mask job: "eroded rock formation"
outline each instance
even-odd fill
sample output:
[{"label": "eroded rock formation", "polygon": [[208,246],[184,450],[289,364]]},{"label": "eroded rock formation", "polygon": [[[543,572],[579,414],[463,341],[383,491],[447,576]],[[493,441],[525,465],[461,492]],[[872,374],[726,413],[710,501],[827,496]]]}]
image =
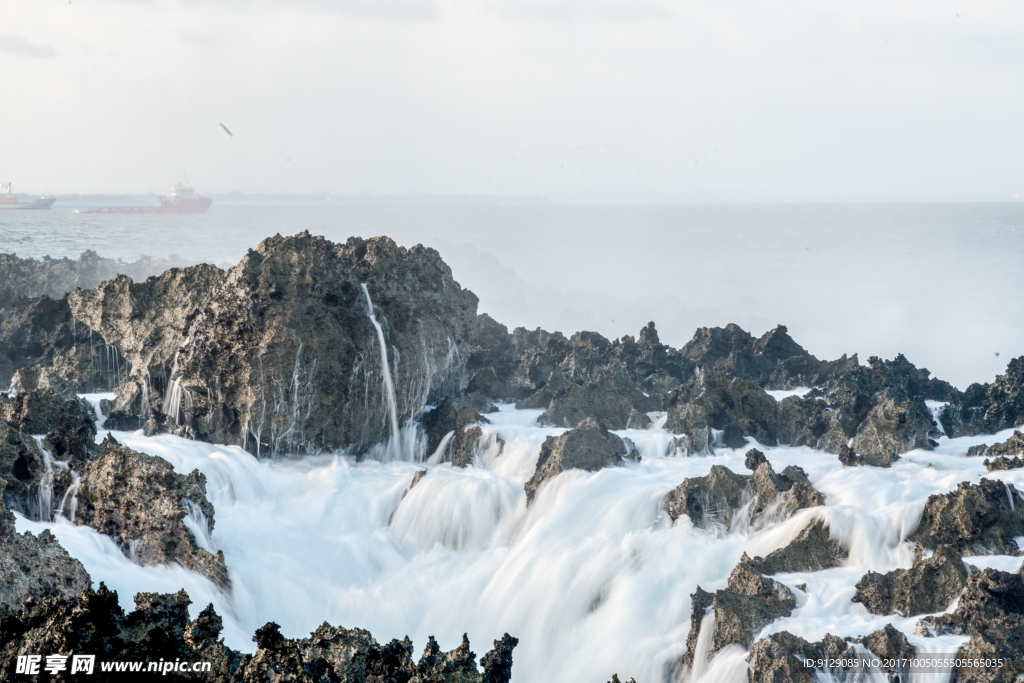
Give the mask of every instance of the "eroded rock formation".
[{"label": "eroded rock formation", "polygon": [[766,575],[770,575],[785,572],[800,572],[817,571],[839,566],[849,557],[849,550],[839,541],[832,536],[822,520],[816,520],[805,528],[787,545],[770,553],[764,558],[757,556],[750,560],[744,554],[744,560],[748,562],[753,570]]},{"label": "eroded rock formation", "polygon": [[587,418],[579,423],[577,427],[557,437],[548,437],[542,447],[534,475],[525,486],[528,501],[532,501],[542,483],[569,469],[579,469],[589,471],[596,471],[608,466],[620,466],[629,461],[638,461],[640,457],[632,443],[615,435],[591,418]]},{"label": "eroded rock formation", "polygon": [[1014,554],[1019,549],[1014,538],[1024,534],[1024,523],[1017,509],[1019,495],[1014,485],[982,478],[978,485],[961,482],[956,491],[928,496],[918,528],[908,539],[922,544],[925,548],[936,549],[943,544],[951,546],[963,555],[974,554]]},{"label": "eroded rock formation", "polygon": [[926,558],[920,545],[911,569],[897,569],[884,574],[869,572],[857,584],[853,601],[863,604],[871,613],[880,615],[897,614],[906,617],[943,611],[962,591],[969,575],[958,551],[950,546],[942,545],[935,549],[934,554]]}]

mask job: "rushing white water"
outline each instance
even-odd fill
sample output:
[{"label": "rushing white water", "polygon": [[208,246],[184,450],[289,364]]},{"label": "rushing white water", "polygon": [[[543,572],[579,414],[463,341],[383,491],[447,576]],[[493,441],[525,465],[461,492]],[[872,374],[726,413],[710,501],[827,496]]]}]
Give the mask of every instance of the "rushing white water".
[{"label": "rushing white water", "polygon": [[367,308],[367,315],[376,331],[380,348],[382,381],[386,399],[387,413],[390,425],[390,436],[386,448],[386,460],[396,460],[401,458],[402,451],[399,428],[399,418],[393,380],[389,363],[386,339],[383,330],[376,317],[373,304],[366,283],[362,283],[361,286],[365,296]]},{"label": "rushing white water", "polygon": [[52,499],[54,476],[54,465],[55,461],[50,452],[44,445],[44,436],[37,435],[32,437],[43,456],[44,469],[38,487],[37,502],[38,508],[37,513],[39,520],[48,521],[52,520]]},{"label": "rushing white water", "polygon": [[[980,458],[963,457],[969,445],[1007,439],[1011,431],[988,437],[940,438],[937,450],[906,453],[891,469],[842,467],[835,456],[808,448],[760,446],[777,471],[790,464],[804,467],[815,487],[827,496],[828,507],[804,510],[779,523],[712,534],[694,527],[685,516],[673,526],[659,507],[662,497],[687,477],[705,475],[714,463],[742,473],[745,449],[718,449],[713,457],[672,457],[674,437],[659,427],[618,431],[636,444],[643,457],[640,463],[593,472],[569,471],[544,484],[528,509],[522,484],[532,475],[543,440],[566,430],[535,426],[539,411],[502,406],[483,427],[486,437],[472,467],[322,456],[261,462],[241,448],[212,445],[173,436],[113,433],[126,446],[167,459],[182,474],[197,468],[206,475],[217,518],[212,534],[198,509],[190,509],[186,524],[202,546],[224,551],[232,582],[230,593],[177,566],[138,567],[106,537],[61,518],[46,525],[18,517],[19,531],[50,528],[72,555],[80,558],[95,582],[105,581],[129,609],[136,591],[189,591],[193,616],[210,601],[224,618],[227,645],[252,652],[252,631],[273,619],[291,637],[305,636],[322,622],[369,629],[379,641],[409,635],[420,648],[432,634],[446,650],[458,645],[465,631],[480,654],[506,631],[521,638],[514,655],[514,681],[540,683],[556,680],[607,681],[614,671],[650,683],[666,681],[684,653],[690,621],[690,595],[697,585],[711,591],[721,588],[743,552],[761,556],[788,543],[807,523],[820,518],[851,550],[847,565],[828,571],[778,575],[799,597],[795,614],[767,627],[766,633],[785,629],[813,641],[831,633],[842,636],[865,635],[891,622],[922,650],[953,653],[963,637],[926,638],[912,635],[918,618],[876,617],[850,601],[857,581],[869,569],[883,572],[912,564],[913,546],[902,540],[916,528],[926,497],[987,476],[1024,488],[1024,469],[987,473]],[[742,648],[730,647],[712,658],[700,679],[704,681],[742,681],[746,665]],[[1016,570],[1023,558],[992,556],[967,559],[971,564]],[[424,468],[428,473],[409,491],[413,475]]]}]

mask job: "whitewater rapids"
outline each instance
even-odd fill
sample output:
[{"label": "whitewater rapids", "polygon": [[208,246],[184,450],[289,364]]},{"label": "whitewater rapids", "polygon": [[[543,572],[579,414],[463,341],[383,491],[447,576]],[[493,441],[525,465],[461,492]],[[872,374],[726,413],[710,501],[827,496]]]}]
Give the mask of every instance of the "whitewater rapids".
[{"label": "whitewater rapids", "polygon": [[[477,653],[485,652],[506,631],[521,640],[514,654],[513,680],[521,683],[604,682],[616,671],[641,683],[671,681],[690,627],[690,595],[697,586],[713,591],[722,587],[743,553],[762,556],[786,544],[813,519],[826,519],[833,534],[852,549],[846,566],[816,573],[782,574],[774,577],[793,588],[799,607],[788,617],[766,627],[765,633],[786,629],[811,641],[830,633],[842,636],[866,635],[889,622],[907,634],[911,643],[931,652],[954,652],[964,637],[933,638],[912,635],[918,617],[872,616],[852,601],[855,584],[868,569],[882,572],[912,565],[913,546],[903,540],[917,525],[927,496],[955,489],[962,480],[976,483],[983,476],[1024,487],[1024,469],[986,473],[981,458],[964,458],[968,446],[1007,439],[1012,430],[988,437],[941,438],[935,451],[911,451],[890,468],[842,468],[837,457],[810,448],[769,447],[751,442],[746,448],[717,450],[713,457],[669,457],[672,435],[661,429],[663,414],[651,414],[655,424],[648,430],[619,430],[638,447],[640,462],[594,472],[569,471],[542,486],[528,510],[523,485],[532,476],[544,438],[567,430],[535,426],[540,410],[516,410],[512,405],[490,415],[474,468],[452,468],[450,464],[356,461],[351,456],[322,456],[262,462],[238,447],[207,444],[164,434],[146,438],[141,432],[111,432],[121,444],[167,459],[180,474],[198,469],[207,476],[209,499],[216,508],[215,528],[209,533],[204,520],[191,515],[185,520],[201,547],[224,550],[232,582],[230,593],[175,565],[142,568],[129,560],[111,539],[59,517],[51,524],[36,523],[18,515],[18,530],[38,533],[48,527],[68,551],[82,562],[96,585],[101,581],[116,591],[126,611],[139,591],[187,591],[193,617],[211,601],[223,619],[226,645],[250,653],[253,631],[270,620],[288,637],[304,637],[322,623],[369,629],[379,642],[410,635],[418,650],[435,635],[443,650],[458,646],[465,631]],[[685,515],[673,527],[659,501],[685,478],[705,475],[715,463],[743,473],[744,452],[755,445],[765,452],[777,472],[789,464],[804,467],[814,487],[826,495],[828,506],[801,510],[787,521],[761,530],[738,528],[719,537],[695,528]],[[744,681],[745,652],[728,647],[706,667],[702,681]],[[995,556],[964,558],[970,564],[1016,571],[1023,558]],[[420,469],[429,473],[411,491],[408,485]],[[499,455],[498,434],[506,443]]]}]

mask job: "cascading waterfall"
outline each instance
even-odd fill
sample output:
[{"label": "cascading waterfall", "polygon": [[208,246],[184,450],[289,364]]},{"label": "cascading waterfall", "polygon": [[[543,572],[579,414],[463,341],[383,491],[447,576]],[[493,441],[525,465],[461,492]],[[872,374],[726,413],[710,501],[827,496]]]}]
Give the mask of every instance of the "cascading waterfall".
[{"label": "cascading waterfall", "polygon": [[361,285],[366,300],[367,310],[367,315],[376,331],[381,353],[381,372],[387,409],[387,413],[390,429],[390,436],[386,451],[386,459],[391,460],[401,459],[401,450],[399,423],[396,396],[388,358],[387,345],[383,330],[375,315],[374,308],[366,282]]},{"label": "cascading waterfall", "polygon": [[179,380],[175,377],[178,367],[179,350],[175,353],[170,374],[170,378],[166,389],[161,408],[161,412],[169,416],[176,426],[179,422],[180,408],[182,392]]},{"label": "cascading waterfall", "polygon": [[44,436],[32,436],[43,456],[44,470],[39,483],[37,500],[38,504],[38,518],[43,521],[52,521],[52,504],[54,473],[54,459],[49,450],[44,447]]},{"label": "cascading waterfall", "polygon": [[[745,449],[716,449],[714,456],[687,457],[674,436],[659,426],[615,432],[632,440],[643,457],[639,463],[592,472],[566,471],[543,485],[528,508],[522,484],[533,474],[544,439],[566,430],[535,425],[541,410],[519,410],[507,404],[488,416],[475,465],[462,469],[446,463],[363,460],[337,455],[263,462],[239,447],[213,445],[170,436],[115,431],[114,437],[128,447],[167,459],[179,473],[202,471],[217,518],[212,533],[201,509],[188,503],[185,524],[201,546],[224,551],[234,586],[230,594],[181,567],[139,567],[108,538],[60,519],[48,524],[17,517],[18,531],[49,529],[94,578],[119,591],[122,606],[130,609],[135,592],[188,590],[195,613],[211,601],[223,619],[227,645],[252,653],[252,631],[271,620],[289,637],[305,637],[322,622],[369,629],[379,641],[408,636],[420,643],[433,634],[445,650],[457,646],[466,631],[472,642],[488,642],[507,631],[520,638],[513,671],[516,683],[544,683],[555,680],[608,681],[613,673],[648,683],[682,683],[679,670],[690,625],[690,596],[698,585],[710,592],[721,589],[743,553],[764,556],[790,542],[810,523],[820,519],[851,552],[847,565],[829,570],[775,575],[799,597],[795,613],[768,626],[762,635],[784,630],[813,642],[826,635],[863,636],[891,623],[921,652],[954,653],[967,636],[915,636],[918,617],[871,615],[851,600],[856,582],[869,570],[883,572],[912,565],[915,547],[902,539],[915,527],[928,496],[956,489],[958,482],[990,476],[1024,489],[1024,469],[988,473],[980,458],[963,457],[982,437],[940,438],[937,449],[907,453],[890,468],[844,468],[837,458],[807,447],[759,446],[777,471],[789,465],[801,466],[829,504],[784,518],[769,511],[725,529],[716,515],[716,500],[706,501],[706,531],[683,517],[671,525],[659,507],[665,495],[688,477],[704,476],[716,463],[743,473]],[[705,614],[689,683],[742,683],[746,676],[746,650],[733,644],[710,657],[713,616]],[[964,558],[972,565],[1016,572],[1024,558],[989,555]],[[68,490],[58,510],[72,519],[74,494]],[[820,671],[815,680],[836,680],[838,672]],[[946,681],[942,675],[910,681]],[[1012,430],[987,439],[1007,440]]]}]

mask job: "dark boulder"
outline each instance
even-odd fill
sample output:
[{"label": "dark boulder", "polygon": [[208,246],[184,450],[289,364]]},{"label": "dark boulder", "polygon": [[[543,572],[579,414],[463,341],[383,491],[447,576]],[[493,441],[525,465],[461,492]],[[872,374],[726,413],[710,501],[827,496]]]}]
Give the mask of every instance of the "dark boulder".
[{"label": "dark boulder", "polygon": [[745,462],[744,464],[747,470],[756,471],[761,464],[767,462],[767,458],[763,452],[755,448],[748,450],[745,456]]},{"label": "dark boulder", "polygon": [[686,479],[664,499],[662,505],[673,522],[683,515],[688,515],[694,526],[711,531],[727,530],[731,528],[736,512],[749,502],[750,521],[755,522],[765,513],[770,513],[775,520],[787,517],[798,509],[823,505],[824,497],[812,488],[799,468],[791,470],[794,479],[775,473],[770,464],[765,460],[752,475],[739,475],[720,465],[713,465],[708,475]]},{"label": "dark boulder", "polygon": [[749,436],[764,444],[775,444],[777,440],[777,413],[776,402],[754,383],[744,379],[730,380],[718,371],[704,369],[668,397],[668,415],[665,428],[674,433],[691,435],[703,429],[711,428],[723,431],[724,447],[739,448],[747,444],[745,436]]},{"label": "dark boulder", "polygon": [[[907,660],[917,652],[903,634],[888,623],[882,628],[862,638],[840,638],[828,633],[822,640],[811,643],[786,631],[775,633],[759,640],[751,647],[747,658],[749,683],[816,683],[819,672],[828,671],[830,680],[859,680],[870,675],[869,669],[862,666],[836,667],[831,661],[828,666],[816,666],[828,660],[859,662],[866,656],[854,645],[861,645],[881,661]],[[889,680],[907,680],[909,666],[886,666],[881,669]]]},{"label": "dark boulder", "polygon": [[[17,534],[14,515],[4,507],[0,505],[0,611],[4,607],[15,610],[27,599],[55,595],[72,598],[91,586],[91,579],[80,562],[70,556],[49,531],[45,530],[38,536],[29,532]],[[6,483],[0,479],[0,498]]]},{"label": "dark boulder", "polygon": [[962,401],[947,410],[948,417],[944,416],[944,421],[948,420],[951,428],[945,430],[952,436],[972,435],[983,433],[993,433],[1024,424],[1024,355],[1010,361],[1004,374],[997,376],[992,384],[972,384],[964,393]]},{"label": "dark boulder", "polygon": [[843,544],[831,536],[823,521],[817,519],[805,528],[787,545],[770,553],[765,557],[755,557],[751,560],[744,557],[754,571],[762,574],[769,575],[786,572],[799,572],[818,571],[839,566],[849,557],[849,551]]},{"label": "dark boulder", "polygon": [[967,452],[967,456],[1005,456],[1024,455],[1024,433],[1019,430],[1015,430],[1012,436],[1004,442],[994,444],[990,446],[985,444],[970,447]]},{"label": "dark boulder", "polygon": [[1003,455],[991,460],[987,459],[983,460],[983,464],[989,472],[1024,468],[1024,459],[1018,457],[1008,458]]},{"label": "dark boulder", "polygon": [[714,614],[714,632],[708,653],[709,657],[728,645],[737,644],[746,649],[750,647],[756,637],[763,628],[779,618],[791,615],[796,606],[796,600],[789,588],[775,580],[761,576],[746,563],[740,562],[729,576],[727,588],[711,594],[699,588],[691,597],[691,629],[687,638],[688,649],[683,664],[692,668],[694,654],[706,611],[710,608]]},{"label": "dark boulder", "polygon": [[863,604],[871,613],[880,615],[897,614],[904,616],[913,616],[943,611],[962,591],[967,580],[968,572],[958,551],[949,546],[939,546],[930,558],[925,558],[920,546],[911,569],[897,569],[884,574],[869,572],[857,584],[853,601]]},{"label": "dark boulder", "polygon": [[629,461],[638,461],[640,457],[632,443],[610,432],[590,417],[580,422],[577,427],[559,436],[548,437],[542,446],[535,473],[525,486],[528,502],[532,501],[538,489],[542,483],[569,469],[579,469],[593,472],[609,466],[620,466]]},{"label": "dark boulder", "polygon": [[174,562],[203,575],[223,587],[229,583],[223,553],[218,550],[215,555],[202,548],[182,521],[190,512],[213,530],[214,510],[206,497],[206,478],[196,470],[186,476],[175,473],[171,464],[161,458],[140,453],[121,445],[108,436],[98,450],[97,457],[84,468],[78,492],[80,521],[111,538],[140,565],[164,564]]},{"label": "dark boulder", "polygon": [[587,418],[592,418],[612,429],[645,428],[650,425],[650,419],[643,410],[647,405],[639,388],[628,376],[622,366],[612,366],[595,371],[584,384],[570,384],[565,391],[553,396],[546,410],[538,419],[538,424],[547,426],[570,427]]},{"label": "dark boulder", "polygon": [[987,568],[967,578],[965,589],[953,613],[923,618],[921,624],[926,635],[941,634],[969,635],[971,639],[958,650],[957,657],[967,659],[1001,660],[998,666],[960,667],[954,671],[954,680],[958,683],[999,683],[1019,680],[1019,676],[1024,673],[1024,581],[1020,573],[1009,573]]},{"label": "dark boulder", "polygon": [[1013,485],[987,479],[983,479],[976,485],[965,482],[959,484],[957,490],[944,494],[931,495],[926,502],[918,529],[907,538],[922,544],[925,548],[936,549],[942,545],[950,545],[963,555],[976,554],[1015,554],[1019,548],[1013,538],[1024,534],[1024,522],[1016,509],[1019,501],[1017,491]]},{"label": "dark boulder", "polygon": [[902,401],[890,396],[883,396],[878,399],[854,437],[851,446],[860,457],[862,464],[880,467],[889,467],[900,455],[916,448],[930,450],[933,446],[928,434],[933,430],[932,416],[922,400]]},{"label": "dark boulder", "polygon": [[861,457],[857,455],[855,451],[850,447],[844,444],[839,448],[838,458],[841,464],[845,467],[854,467],[859,465],[862,461]]}]

